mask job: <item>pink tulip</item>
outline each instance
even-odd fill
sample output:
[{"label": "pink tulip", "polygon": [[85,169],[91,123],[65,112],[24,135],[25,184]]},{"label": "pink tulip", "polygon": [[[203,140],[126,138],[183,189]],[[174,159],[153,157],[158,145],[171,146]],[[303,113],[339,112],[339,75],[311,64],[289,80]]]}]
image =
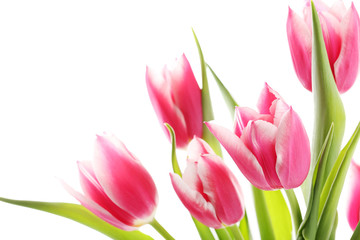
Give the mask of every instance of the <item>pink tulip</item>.
[{"label": "pink tulip", "polygon": [[350,195],[347,216],[349,224],[352,230],[355,230],[360,218],[360,188],[359,184],[360,180],[360,166],[353,161],[352,161],[350,169],[351,169],[351,177],[350,182],[351,180],[350,189]]},{"label": "pink tulip", "polygon": [[194,139],[190,142],[189,147],[187,166],[185,170],[182,178],[176,174],[170,173],[171,180],[174,188],[178,196],[184,205],[189,211],[191,215],[204,224],[210,227],[219,228],[232,225],[240,221],[244,214],[243,198],[240,187],[234,175],[224,163],[221,158],[217,156],[206,142],[194,136]]},{"label": "pink tulip", "polygon": [[85,207],[97,216],[107,222],[121,229],[129,231],[134,230],[141,225],[152,222],[158,201],[157,191],[156,187],[150,175],[135,156],[125,147],[125,145],[114,136],[107,135],[97,136],[95,144],[95,154],[93,164],[89,162],[78,162],[81,186],[83,190],[84,194],[77,192],[65,184],[65,188]]},{"label": "pink tulip", "polygon": [[202,114],[201,91],[197,83],[189,63],[184,54],[183,54],[172,67],[166,66],[160,71],[147,67],[146,74],[146,81],[150,99],[160,122],[166,134],[169,138],[169,133],[163,124],[167,123],[171,125],[175,131],[177,147],[185,147],[194,135],[201,137],[202,135]]},{"label": "pink tulip", "polygon": [[[331,8],[327,6],[319,0],[316,0],[315,3],[319,16],[329,61],[337,87],[340,93],[346,92],[353,85],[357,75],[359,67],[360,45],[360,23],[359,16],[353,4],[347,11],[344,4],[341,0],[337,0]],[[303,10],[303,19],[290,8],[289,9],[287,24],[287,34],[294,67],[297,75],[304,87],[310,91],[312,90],[311,70],[312,52],[312,21],[311,17],[310,1],[308,1]]]},{"label": "pink tulip", "polygon": [[258,103],[259,113],[249,108],[243,107],[236,107],[236,112],[234,133],[225,128],[210,122],[206,123],[209,129],[224,147],[233,159],[246,178],[256,187],[265,190],[279,189],[282,188],[289,189],[297,187],[302,184],[308,173],[310,165],[310,147],[309,140],[304,127],[299,117],[295,111],[285,103],[278,93],[265,84]]}]

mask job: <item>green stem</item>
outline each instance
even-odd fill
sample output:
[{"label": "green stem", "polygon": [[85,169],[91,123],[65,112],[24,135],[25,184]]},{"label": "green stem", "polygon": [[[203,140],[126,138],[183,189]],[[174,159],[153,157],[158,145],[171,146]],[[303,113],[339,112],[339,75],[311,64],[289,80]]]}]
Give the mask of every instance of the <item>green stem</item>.
[{"label": "green stem", "polygon": [[226,228],[218,228],[220,229],[215,229],[215,231],[217,235],[220,240],[230,240],[232,239],[229,233]]},{"label": "green stem", "polygon": [[244,239],[239,229],[236,224],[233,225],[228,227],[231,229],[231,230],[233,234],[235,240],[244,240]]},{"label": "green stem", "polygon": [[192,218],[194,223],[196,227],[201,239],[204,240],[215,240],[215,239],[209,228],[210,227],[208,227],[201,223],[193,217]]},{"label": "green stem", "polygon": [[294,227],[295,233],[297,233],[297,229],[298,230],[301,223],[303,221],[298,201],[294,192],[293,189],[287,189],[289,190],[285,190],[285,192],[289,201],[292,215]]},{"label": "green stem", "polygon": [[154,218],[152,222],[149,223],[154,229],[164,237],[164,239],[169,240],[175,240],[160,224],[155,218]]},{"label": "green stem", "polygon": [[254,197],[254,201],[259,228],[261,237],[261,239],[275,239],[275,236],[272,227],[272,225],[270,217],[265,198],[263,191],[253,186],[252,187]]},{"label": "green stem", "polygon": [[246,210],[243,218],[240,222],[239,227],[240,231],[243,236],[245,240],[252,240],[252,237],[249,225],[247,214]]}]

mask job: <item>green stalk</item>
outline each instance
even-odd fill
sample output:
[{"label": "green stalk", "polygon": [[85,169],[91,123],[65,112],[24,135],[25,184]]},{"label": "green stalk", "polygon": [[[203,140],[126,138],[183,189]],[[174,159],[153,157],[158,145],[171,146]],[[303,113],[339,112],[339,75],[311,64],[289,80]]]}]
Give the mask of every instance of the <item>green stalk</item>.
[{"label": "green stalk", "polygon": [[215,240],[215,239],[210,229],[205,225],[201,223],[193,217],[192,218],[194,223],[196,227],[201,239],[204,240]]},{"label": "green stalk", "polygon": [[218,228],[220,229],[215,229],[215,231],[217,235],[220,240],[232,240],[232,238],[226,228]]},{"label": "green stalk", "polygon": [[175,240],[160,224],[155,218],[154,218],[152,222],[149,223],[154,229],[164,237],[164,239],[169,240]]},{"label": "green stalk", "polygon": [[285,192],[289,201],[293,220],[294,228],[296,234],[302,221],[303,220],[298,202],[298,201],[294,192],[293,189],[287,189],[289,190],[285,190]]},{"label": "green stalk", "polygon": [[231,229],[231,230],[233,234],[235,240],[244,240],[244,239],[239,229],[236,224],[233,225],[228,227]]},{"label": "green stalk", "polygon": [[240,231],[243,236],[245,240],[252,240],[252,237],[248,221],[247,213],[246,210],[243,218],[240,222],[239,227]]},{"label": "green stalk", "polygon": [[275,239],[275,235],[272,226],[270,215],[266,204],[266,200],[262,190],[259,189],[253,186],[252,185],[252,189],[254,197],[254,201],[259,228],[261,237],[261,239]]}]

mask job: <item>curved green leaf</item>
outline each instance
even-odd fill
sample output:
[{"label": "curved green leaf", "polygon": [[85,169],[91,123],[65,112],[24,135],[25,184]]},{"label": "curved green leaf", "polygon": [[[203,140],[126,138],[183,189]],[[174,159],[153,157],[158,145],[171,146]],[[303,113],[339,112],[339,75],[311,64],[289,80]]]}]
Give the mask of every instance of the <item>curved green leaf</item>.
[{"label": "curved green leaf", "polygon": [[320,209],[321,215],[319,221],[318,227],[317,236],[325,239],[329,238],[329,237],[333,229],[328,227],[333,225],[336,217],[337,211],[337,207],[345,179],[352,157],[355,150],[360,137],[360,123],[359,123],[352,136],[346,145],[340,153],[338,158],[335,163],[334,166],[327,179],[323,189],[320,201]]},{"label": "curved green leaf", "polygon": [[[209,87],[207,77],[205,60],[198,40],[194,30],[192,30],[193,32],[194,38],[197,46],[200,59],[202,76],[202,89],[201,91],[202,105],[203,121],[209,121],[214,119],[214,117],[211,100],[210,95]],[[204,123],[203,125],[203,134],[202,138],[209,144],[217,155],[222,156],[221,148],[219,143],[215,137],[214,137],[208,129]]]},{"label": "curved green leaf", "polygon": [[345,114],[343,104],[336,86],[329,62],[322,33],[321,27],[316,9],[312,1],[313,36],[312,57],[312,85],[314,97],[314,111],[315,115],[314,128],[314,134],[312,150],[312,161],[310,173],[302,187],[306,202],[310,193],[311,183],[310,177],[316,163],[315,162],[318,156],[331,124],[334,123],[334,135],[331,149],[325,164],[325,177],[329,174],[339,153],[344,133],[345,125]]},{"label": "curved green leaf", "polygon": [[115,227],[99,218],[92,213],[81,205],[69,203],[46,202],[30,201],[16,200],[4,198],[0,197],[0,201],[12,204],[35,209],[43,211],[64,217],[75,221],[85,225],[98,231],[102,233],[115,240],[131,240],[135,239],[144,240],[149,240],[154,239],[149,236],[144,234],[139,231],[124,231]]},{"label": "curved green leaf", "polygon": [[351,238],[351,240],[356,240],[360,239],[360,220],[359,223],[358,223],[356,228],[355,229]]}]

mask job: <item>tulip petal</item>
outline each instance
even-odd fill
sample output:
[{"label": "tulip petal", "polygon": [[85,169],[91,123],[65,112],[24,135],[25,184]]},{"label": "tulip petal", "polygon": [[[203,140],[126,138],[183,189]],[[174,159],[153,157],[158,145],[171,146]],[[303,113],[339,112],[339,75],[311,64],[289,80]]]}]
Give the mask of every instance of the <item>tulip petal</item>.
[{"label": "tulip petal", "polygon": [[83,195],[76,191],[67,184],[63,182],[62,185],[63,183],[64,188],[86,208],[89,210],[98,217],[112,225],[123,230],[128,231],[132,231],[137,229],[137,228],[126,224],[120,221],[116,218],[110,213],[98,204],[90,199],[87,198]]},{"label": "tulip petal", "polygon": [[272,116],[268,114],[260,114],[258,113],[254,110],[250,108],[244,107],[236,107],[235,110],[235,121],[234,132],[239,138],[241,135],[243,130],[247,125],[249,121],[254,120],[260,119],[265,121],[272,122]]},{"label": "tulip petal", "polygon": [[169,69],[169,73],[171,80],[171,85],[172,97],[175,104],[181,111],[184,117],[186,124],[187,132],[187,136],[191,138],[194,135],[201,137],[202,135],[202,124],[203,120],[202,115],[201,92],[194,75],[190,65],[184,53],[177,61],[173,69]]},{"label": "tulip petal", "polygon": [[131,214],[138,219],[146,219],[154,213],[157,203],[157,191],[154,183],[150,175],[137,159],[127,149],[120,141],[113,137],[105,136],[97,136],[95,147],[94,169],[97,180],[98,180],[107,196],[118,206]]},{"label": "tulip petal", "polygon": [[350,188],[350,199],[348,207],[347,216],[349,224],[352,230],[356,230],[355,229],[359,221],[360,215],[360,189],[359,185],[360,177],[360,166],[358,165],[353,161],[352,161],[350,166],[351,172],[350,179],[351,183]]},{"label": "tulip petal", "polygon": [[135,218],[131,215],[120,208],[115,204],[112,201],[105,193],[101,186],[97,180],[93,171],[92,167],[89,162],[78,162],[78,166],[80,175],[80,181],[85,197],[91,199],[112,214],[116,218],[120,221],[128,225],[134,225]]},{"label": "tulip petal", "polygon": [[198,169],[200,178],[204,188],[204,192],[209,198],[211,202],[215,209],[216,214],[222,223],[229,226],[234,224],[238,222],[244,215],[243,197],[241,191],[240,187],[235,177],[232,172],[228,169],[224,163],[221,158],[216,155],[211,155],[207,154],[202,156],[198,164]]},{"label": "tulip petal", "polygon": [[273,124],[260,120],[250,122],[243,132],[241,139],[247,147],[254,155],[262,168],[265,178],[270,187],[274,189],[282,188],[280,181],[275,170],[276,160],[275,144],[277,128]]},{"label": "tulip petal", "polygon": [[339,56],[334,65],[334,68],[336,84],[340,93],[346,92],[354,83],[355,80],[358,73],[359,64],[360,46],[360,23],[359,16],[355,8],[353,2],[350,8],[344,17],[341,22],[341,37],[342,41],[341,50]]},{"label": "tulip petal", "polygon": [[222,224],[221,223],[216,216],[214,207],[208,202],[204,199],[200,193],[192,189],[176,174],[170,173],[171,181],[175,191],[182,202],[187,209],[188,209],[192,216],[207,226],[215,228],[221,228]]},{"label": "tulip petal", "polygon": [[336,1],[335,1],[329,10],[330,13],[337,18],[339,22],[342,20],[345,15],[347,11],[344,2],[342,0],[338,0]]},{"label": "tulip petal", "polygon": [[263,89],[260,94],[260,96],[258,100],[257,106],[261,114],[270,114],[270,108],[274,100],[281,98],[281,96],[266,83]]},{"label": "tulip petal", "polygon": [[311,60],[312,36],[311,31],[303,19],[301,19],[290,7],[289,9],[287,23],[287,33],[290,50],[295,71],[300,81],[305,88],[310,91],[312,90],[311,73]]},{"label": "tulip petal", "polygon": [[270,108],[270,111],[274,119],[273,120],[273,124],[276,126],[278,126],[280,121],[282,118],[283,114],[289,110],[289,106],[282,100],[281,99],[278,99],[274,100]]},{"label": "tulip petal", "polygon": [[187,149],[188,154],[188,158],[196,160],[197,159],[203,154],[215,154],[215,153],[209,145],[209,144],[200,138],[196,136],[194,136],[193,140],[191,140],[188,146],[188,151]]},{"label": "tulip petal", "polygon": [[218,140],[221,144],[227,151],[243,174],[255,187],[260,188],[266,190],[270,190],[272,189],[269,185],[265,179],[264,173],[262,168],[255,157],[249,149],[245,145],[242,140],[229,130],[225,128],[210,122],[205,123],[210,131]]},{"label": "tulip petal", "polygon": [[151,102],[158,117],[160,123],[168,138],[170,138],[169,133],[163,125],[163,123],[167,123],[171,125],[176,133],[176,143],[178,147],[183,147],[187,145],[189,139],[188,138],[185,119],[183,114],[179,108],[175,104],[173,99],[171,95],[171,87],[170,82],[171,82],[169,74],[166,69],[161,73],[155,71],[148,67],[147,66],[146,73],[146,82]]},{"label": "tulip petal", "polygon": [[276,140],[276,145],[275,147],[277,156],[276,165],[276,171],[283,187],[286,189],[294,188],[300,186],[307,176],[310,168],[310,143],[305,129],[297,113],[290,107],[290,108],[284,115],[279,125]]}]

